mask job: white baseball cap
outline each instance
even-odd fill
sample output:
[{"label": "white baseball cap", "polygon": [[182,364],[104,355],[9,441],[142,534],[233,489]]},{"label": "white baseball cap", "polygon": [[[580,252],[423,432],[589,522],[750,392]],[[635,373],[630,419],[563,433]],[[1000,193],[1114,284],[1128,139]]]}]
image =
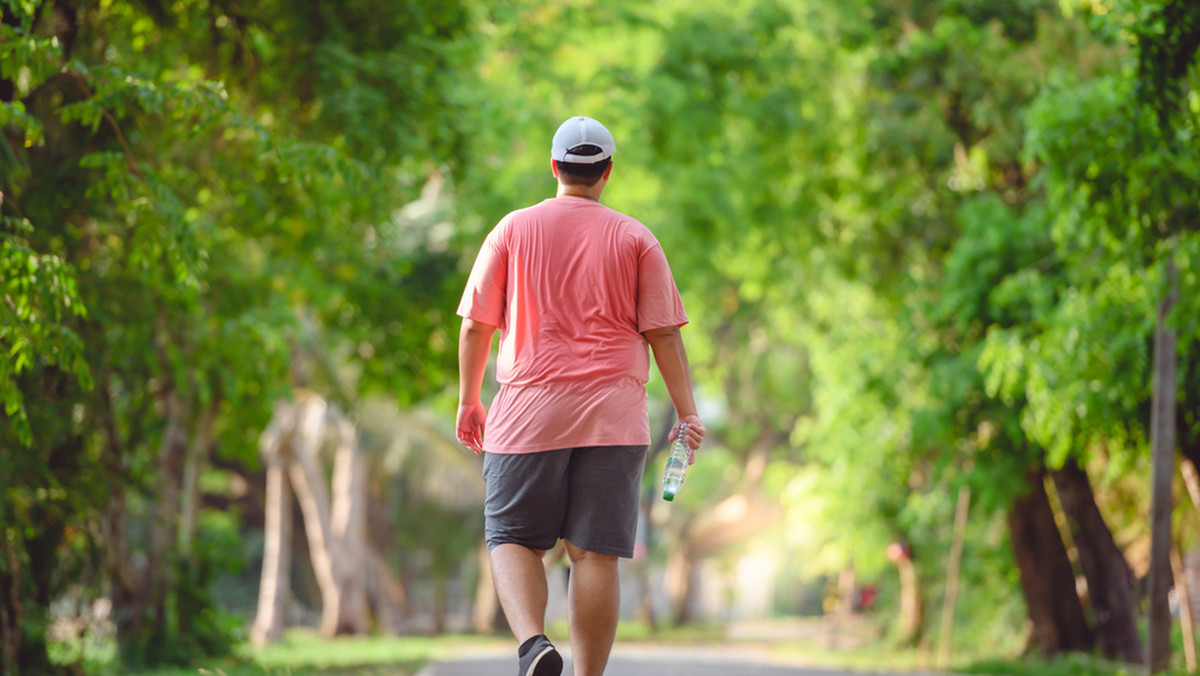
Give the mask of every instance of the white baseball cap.
[{"label": "white baseball cap", "polygon": [[581,164],[595,164],[612,156],[615,152],[615,142],[611,134],[600,122],[586,116],[575,116],[562,123],[554,135],[552,143],[552,159],[557,161]]}]

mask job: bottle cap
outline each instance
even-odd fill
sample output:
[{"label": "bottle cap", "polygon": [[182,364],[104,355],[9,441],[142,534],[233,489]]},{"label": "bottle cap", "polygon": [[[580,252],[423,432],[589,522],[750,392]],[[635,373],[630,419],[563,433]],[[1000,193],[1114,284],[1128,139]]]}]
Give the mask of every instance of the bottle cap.
[{"label": "bottle cap", "polygon": [[673,493],[668,492],[664,491],[663,495],[663,499],[666,501],[673,501],[675,494]]}]

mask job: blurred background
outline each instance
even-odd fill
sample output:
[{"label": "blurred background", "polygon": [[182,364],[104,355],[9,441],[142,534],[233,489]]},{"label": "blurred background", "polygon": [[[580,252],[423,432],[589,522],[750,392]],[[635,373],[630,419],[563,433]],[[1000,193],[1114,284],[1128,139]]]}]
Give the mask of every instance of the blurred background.
[{"label": "blurred background", "polygon": [[[853,646],[868,642],[931,664],[1078,653],[1132,663],[1145,659],[1148,620],[1168,589],[1151,583],[1158,523],[1176,563],[1170,609],[1191,635],[1186,571],[1195,568],[1200,447],[1200,185],[1197,76],[1200,6],[1185,0],[510,0],[346,0],[0,0],[0,673],[68,673],[191,661],[271,644],[298,627],[324,635],[505,634],[482,548],[480,460],[455,442],[457,301],[483,236],[507,212],[553,195],[549,138],[566,116],[588,114],[611,128],[619,147],[604,202],[645,222],[663,244],[692,321],[683,329],[709,440],[674,504],[656,493],[672,411],[656,373],[650,382],[652,443],[636,559],[622,564],[624,618],[650,632],[706,626],[725,638],[814,635]],[[551,621],[565,617],[560,594],[551,593]],[[567,568],[550,557],[552,591]]]}]

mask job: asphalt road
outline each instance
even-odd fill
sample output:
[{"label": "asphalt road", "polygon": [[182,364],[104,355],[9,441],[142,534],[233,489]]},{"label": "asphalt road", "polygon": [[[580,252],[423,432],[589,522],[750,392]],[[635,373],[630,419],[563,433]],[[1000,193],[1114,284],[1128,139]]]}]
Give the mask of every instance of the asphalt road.
[{"label": "asphalt road", "polygon": [[[604,676],[853,676],[856,672],[780,664],[772,661],[766,652],[737,648],[648,648],[626,649],[617,648],[610,660]],[[495,653],[467,656],[427,665],[417,676],[513,676],[516,672],[515,650],[512,655]],[[565,665],[563,675],[568,676],[572,674],[569,654],[564,650]],[[890,675],[892,676],[931,676],[911,673]],[[876,673],[874,676],[890,676]]]}]

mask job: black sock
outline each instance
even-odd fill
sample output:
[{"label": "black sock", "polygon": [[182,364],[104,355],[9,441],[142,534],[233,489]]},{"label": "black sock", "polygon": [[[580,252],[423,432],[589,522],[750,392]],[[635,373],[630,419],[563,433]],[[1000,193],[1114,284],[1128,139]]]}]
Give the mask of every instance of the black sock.
[{"label": "black sock", "polygon": [[547,640],[544,634],[538,634],[525,641],[520,647],[518,653],[519,656],[524,656],[533,646],[539,639]]}]

